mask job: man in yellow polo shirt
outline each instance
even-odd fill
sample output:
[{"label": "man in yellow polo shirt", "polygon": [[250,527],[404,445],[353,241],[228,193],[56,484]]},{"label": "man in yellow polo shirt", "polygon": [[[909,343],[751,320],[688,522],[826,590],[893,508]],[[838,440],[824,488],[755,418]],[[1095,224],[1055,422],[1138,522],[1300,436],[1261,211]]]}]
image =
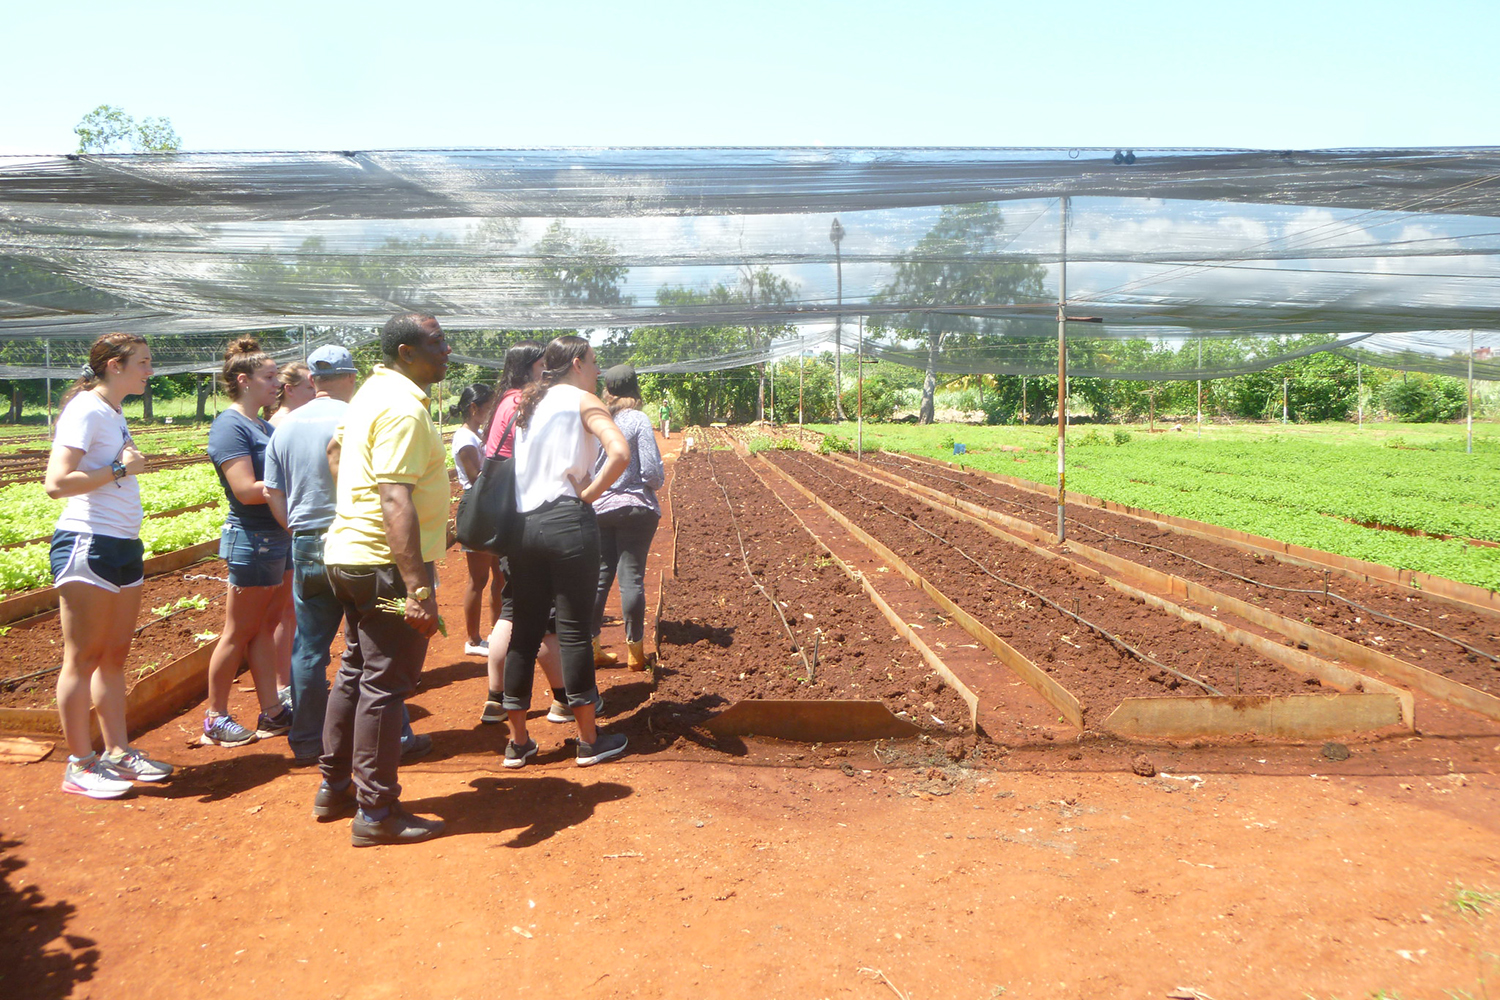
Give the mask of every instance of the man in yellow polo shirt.
[{"label": "man in yellow polo shirt", "polygon": [[[320,763],[323,781],[315,797],[313,815],[322,822],[355,813],[351,829],[353,846],[418,842],[441,834],[444,822],[410,815],[401,808],[398,775],[404,699],[415,687],[431,636],[439,626],[432,564],[444,553],[450,493],[444,445],[428,411],[428,387],[445,375],[450,349],[436,318],[418,313],[394,316],[382,330],[384,359],[353,397],[334,441],[339,443],[335,516],[326,534],[324,556],[330,582],[345,614],[346,649],[328,698]],[[380,609],[378,601],[404,602],[404,614]]]}]

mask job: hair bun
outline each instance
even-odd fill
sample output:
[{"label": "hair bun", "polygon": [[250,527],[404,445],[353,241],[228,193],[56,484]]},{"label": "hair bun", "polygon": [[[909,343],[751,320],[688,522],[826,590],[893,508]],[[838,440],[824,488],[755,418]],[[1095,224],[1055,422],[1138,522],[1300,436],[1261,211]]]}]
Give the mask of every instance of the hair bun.
[{"label": "hair bun", "polygon": [[226,350],[226,359],[239,355],[261,353],[261,348],[258,339],[253,336],[244,336],[232,340]]}]

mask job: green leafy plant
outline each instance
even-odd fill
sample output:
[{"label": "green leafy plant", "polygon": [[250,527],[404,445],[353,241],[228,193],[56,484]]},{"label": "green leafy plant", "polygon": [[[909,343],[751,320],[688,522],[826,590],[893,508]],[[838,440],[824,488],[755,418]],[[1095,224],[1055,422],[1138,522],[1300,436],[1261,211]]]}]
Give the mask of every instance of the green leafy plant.
[{"label": "green leafy plant", "polygon": [[208,599],[198,594],[181,597],[174,602],[151,608],[152,613],[160,617],[164,617],[182,610],[194,609],[201,610],[208,606]]},{"label": "green leafy plant", "polygon": [[847,454],[853,450],[853,446],[848,439],[829,433],[823,437],[819,445],[819,452],[823,454],[838,453]]},{"label": "green leafy plant", "polygon": [[[376,601],[375,608],[382,612],[405,616],[405,600],[396,598],[383,598]],[[440,615],[437,620],[437,626],[440,633],[446,637],[448,633],[444,619]]]}]

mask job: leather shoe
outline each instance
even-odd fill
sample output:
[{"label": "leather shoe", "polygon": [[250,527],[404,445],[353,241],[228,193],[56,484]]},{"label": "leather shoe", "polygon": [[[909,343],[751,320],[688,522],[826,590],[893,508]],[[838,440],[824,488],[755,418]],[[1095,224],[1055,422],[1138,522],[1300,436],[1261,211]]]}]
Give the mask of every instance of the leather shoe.
[{"label": "leather shoe", "polygon": [[403,740],[401,749],[400,762],[404,764],[422,757],[431,751],[434,742],[429,734],[414,734],[407,740]]},{"label": "leather shoe", "polygon": [[366,818],[362,810],[357,813],[351,825],[351,842],[353,847],[414,843],[433,838],[442,834],[446,825],[441,819],[427,819],[411,815],[405,811],[399,802],[392,802],[387,815],[379,821],[373,821]]},{"label": "leather shoe", "polygon": [[355,788],[352,781],[339,791],[331,788],[325,783],[320,784],[315,796],[312,812],[314,818],[320,822],[328,822],[347,816],[353,815],[357,807]]}]

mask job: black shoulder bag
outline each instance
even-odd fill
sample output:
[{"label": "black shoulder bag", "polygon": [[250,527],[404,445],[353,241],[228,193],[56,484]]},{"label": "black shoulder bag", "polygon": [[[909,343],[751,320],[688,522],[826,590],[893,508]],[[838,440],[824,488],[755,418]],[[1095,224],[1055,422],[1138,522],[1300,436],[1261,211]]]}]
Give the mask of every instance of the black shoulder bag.
[{"label": "black shoulder bag", "polygon": [[[513,457],[500,458],[498,447],[494,455],[485,457],[476,480],[460,499],[456,514],[456,536],[465,548],[508,556],[519,546],[524,515],[517,510],[517,492]],[[499,439],[501,448],[514,427],[518,413],[514,415]]]}]

